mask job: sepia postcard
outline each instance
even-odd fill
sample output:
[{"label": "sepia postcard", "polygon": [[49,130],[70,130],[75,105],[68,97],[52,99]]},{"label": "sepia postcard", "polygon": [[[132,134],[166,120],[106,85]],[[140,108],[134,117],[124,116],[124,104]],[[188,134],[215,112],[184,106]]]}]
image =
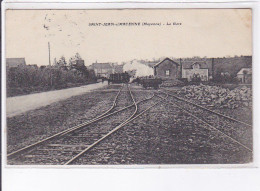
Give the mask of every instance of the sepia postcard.
[{"label": "sepia postcard", "polygon": [[81,166],[91,166],[172,165],[249,165],[254,162],[252,110],[252,8],[230,8],[228,9],[83,9],[57,9],[25,10],[9,9],[5,10],[5,55],[4,64],[6,80],[6,123],[4,127],[6,166],[54,166],[58,165]]}]

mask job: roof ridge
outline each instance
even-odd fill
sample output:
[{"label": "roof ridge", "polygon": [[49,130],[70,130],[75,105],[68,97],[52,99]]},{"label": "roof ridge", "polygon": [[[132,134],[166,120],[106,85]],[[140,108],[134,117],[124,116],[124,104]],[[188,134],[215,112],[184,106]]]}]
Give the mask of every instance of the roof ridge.
[{"label": "roof ridge", "polygon": [[163,61],[168,60],[169,60],[177,64],[178,66],[179,64],[178,63],[168,57],[164,58],[162,61],[158,62],[156,65],[152,66],[155,67],[161,64]]}]

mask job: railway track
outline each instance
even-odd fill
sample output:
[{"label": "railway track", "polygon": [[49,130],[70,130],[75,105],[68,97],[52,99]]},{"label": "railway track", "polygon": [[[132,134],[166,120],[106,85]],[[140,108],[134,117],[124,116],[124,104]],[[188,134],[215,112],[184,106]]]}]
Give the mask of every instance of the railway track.
[{"label": "railway track", "polygon": [[[18,160],[22,161],[29,158],[29,159],[33,160],[36,158],[40,158],[44,163],[48,161],[48,157],[46,155],[50,156],[51,155],[56,155],[56,160],[65,156],[66,160],[62,159],[63,161],[67,161],[62,164],[69,164],[95,146],[100,142],[125,125],[133,118],[137,112],[137,105],[148,100],[153,98],[154,95],[148,98],[136,102],[129,87],[127,86],[133,103],[125,107],[122,107],[117,110],[115,110],[117,103],[118,95],[122,92],[123,86],[119,91],[116,96],[111,108],[99,116],[91,120],[64,131],[63,131],[45,139],[36,143],[20,149],[7,155],[8,160],[14,159],[14,163]],[[89,126],[93,124],[101,121],[112,116],[117,115],[122,112],[125,112],[131,108],[135,108],[133,113],[129,117],[107,133],[101,132],[103,133],[96,132],[97,137],[94,141],[93,136],[94,138],[95,134],[90,136],[81,132],[87,126],[90,130]],[[66,144],[66,141],[72,138],[73,139],[79,139],[83,138],[83,140],[92,140],[92,144],[88,143],[75,144]],[[63,140],[60,142],[55,142],[58,140]],[[58,154],[61,150],[63,154]],[[51,163],[55,163],[55,161],[51,161]],[[71,156],[75,156],[72,159]],[[71,158],[68,161],[67,158]]]},{"label": "railway track", "polygon": [[[64,164],[64,165],[68,165],[73,164],[74,160],[75,161],[84,155],[90,150],[96,146],[102,141],[106,139],[114,133],[118,131],[120,129],[125,126],[129,123],[133,121],[137,118],[139,117],[149,110],[153,107],[155,106],[167,98],[165,98],[159,97],[163,100],[161,100],[149,106],[145,109],[142,112],[141,110],[138,114],[138,105],[140,102],[137,103],[135,100],[131,91],[129,91],[135,106],[135,109],[131,116],[128,118],[123,122],[114,128],[106,134],[101,137],[101,138],[97,140],[92,144],[87,147],[78,154],[65,163]],[[156,96],[158,95],[153,95],[151,98],[151,99]]]},{"label": "railway track", "polygon": [[8,154],[7,153],[7,158],[10,159],[19,155],[28,150],[45,143],[46,142],[51,140],[59,136],[65,135],[68,133],[86,126],[101,119],[105,116],[116,106],[116,102],[119,95],[123,88],[122,86],[116,95],[111,107],[106,111],[100,115],[84,123],[80,124],[68,129],[61,132],[57,133],[42,140],[35,143],[22,148]]},{"label": "railway track", "polygon": [[[147,98],[137,100],[136,97],[129,86],[125,85],[118,91],[110,108],[106,111],[97,117],[88,121],[56,134],[36,143],[20,149],[7,155],[9,165],[10,164],[54,164],[62,165],[87,164],[87,158],[96,156],[94,153],[96,149],[105,148],[107,144],[112,144],[113,138],[112,134],[120,130],[121,134],[124,126],[125,127],[130,123],[158,104],[162,102],[168,103],[178,108],[196,120],[201,122],[206,125],[203,128],[216,132],[240,146],[252,153],[253,152],[251,145],[247,145],[237,137],[235,137],[223,128],[216,125],[211,121],[201,117],[202,109],[204,113],[209,109],[203,110],[202,106],[197,106],[185,100],[165,91],[159,91],[158,93],[154,94]],[[209,113],[223,118],[222,114],[218,115],[215,111]],[[240,123],[231,119],[223,117],[224,119],[236,123]],[[198,113],[193,111],[194,108],[201,111]],[[128,100],[127,104],[122,101]]]},{"label": "railway track", "polygon": [[209,109],[207,108],[192,102],[185,99],[181,98],[177,96],[172,93],[169,93],[169,90],[163,89],[168,92],[167,94],[172,97],[176,98],[178,100],[188,103],[197,107],[213,114],[215,114],[228,120],[242,124],[249,127],[252,127],[252,125],[242,121],[240,121],[231,117],[217,112]]},{"label": "railway track", "polygon": [[[178,108],[184,112],[191,116],[197,120],[203,123],[210,129],[216,130],[219,133],[225,137],[229,139],[237,144],[241,146],[245,149],[251,152],[253,152],[252,145],[247,144],[243,142],[243,139],[240,139],[240,137],[233,138],[235,137],[231,135],[230,130],[225,130],[225,127],[221,127],[214,125],[214,122],[213,122],[201,117],[202,113],[200,111],[199,115],[195,112],[194,114],[194,109],[198,109],[199,108],[201,110],[208,111],[208,109],[198,105],[191,102],[178,97],[172,94],[161,91],[163,93],[169,97],[174,97],[174,103],[173,101],[168,99],[167,102]],[[210,113],[231,121],[243,124],[246,124],[243,122],[241,122],[237,120],[233,120],[233,119],[227,116],[223,116],[223,115],[213,111]],[[188,105],[184,105],[187,104],[192,105],[196,107],[198,108],[194,108],[186,107],[186,108],[184,107]]]},{"label": "railway track", "polygon": [[[68,165],[72,163],[74,161],[80,157],[88,151],[94,147],[102,141],[108,137],[116,131],[125,125],[129,122],[129,120],[133,118],[137,112],[138,108],[137,104],[130,89],[129,90],[129,92],[135,108],[134,112],[124,121],[120,124],[104,135],[102,135],[102,137],[97,140],[90,145],[89,145],[79,153],[75,156],[65,163],[64,164],[64,165]],[[127,87],[129,88],[129,86]]]},{"label": "railway track", "polygon": [[[65,164],[65,165],[78,164],[82,164],[82,161],[77,163],[76,161],[81,157],[93,157],[91,153],[86,153],[89,151],[93,148],[97,146],[100,142],[106,139],[107,143],[108,142],[112,140],[107,140],[109,136],[116,132],[124,127],[128,124],[132,122],[139,117],[166,99],[167,99],[168,95],[164,98],[160,96],[159,97],[160,99],[153,102],[155,103],[152,104],[147,102],[143,102],[144,104],[141,111],[139,111],[140,107],[139,106],[132,115],[132,116],[109,132],[101,138],[91,145],[84,150]],[[158,95],[154,95],[153,98],[156,97],[158,97]],[[102,147],[101,145],[100,149]],[[83,164],[85,164],[84,161]],[[95,154],[95,151],[94,152]]]}]

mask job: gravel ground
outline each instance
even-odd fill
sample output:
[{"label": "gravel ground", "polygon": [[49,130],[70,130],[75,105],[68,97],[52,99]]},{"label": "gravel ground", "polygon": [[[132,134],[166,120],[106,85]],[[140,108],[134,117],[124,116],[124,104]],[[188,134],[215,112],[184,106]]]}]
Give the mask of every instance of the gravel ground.
[{"label": "gravel ground", "polygon": [[146,90],[142,88],[139,86],[135,85],[131,85],[131,87],[132,93],[134,97],[136,102],[140,101],[144,99],[152,97],[154,93],[156,93],[159,91],[151,90]]},{"label": "gravel ground", "polygon": [[[95,164],[218,164],[247,163],[252,161],[252,153],[236,143],[192,117],[176,107],[166,102],[157,105],[104,140],[73,163],[82,165]],[[93,118],[110,108],[118,91],[122,86],[117,84],[113,84],[103,88],[83,95],[77,96],[13,117],[7,118],[8,148],[8,153],[27,145],[31,144],[56,133]],[[38,148],[34,151],[14,160],[8,160],[8,164],[62,164],[76,154],[101,137],[128,118],[135,111],[133,106],[130,109],[103,120],[99,121],[60,139],[51,142]],[[226,133],[247,145],[252,146],[252,130],[223,120],[199,110],[190,105],[182,103],[181,106],[186,108],[195,114],[201,116],[210,123],[217,125]],[[155,95],[166,96],[156,90],[143,90],[140,86],[131,85],[130,87],[136,102]],[[125,86],[118,98],[118,103],[115,109],[116,110],[133,103],[129,93]],[[143,102],[138,105],[138,114],[162,99],[156,96],[150,100]],[[58,144],[69,145],[62,147]],[[177,101],[170,98],[173,101]]]},{"label": "gravel ground", "polygon": [[234,122],[219,116],[215,114],[213,114],[197,107],[179,100],[175,98],[170,96],[169,99],[170,100],[175,103],[191,112],[191,113],[204,120],[225,133],[238,141],[244,144],[248,147],[252,149],[252,143],[253,143],[252,139],[253,137],[252,132],[252,128],[240,123]]},{"label": "gravel ground", "polygon": [[18,115],[13,117],[7,118],[7,141],[8,145],[7,149],[9,153],[25,146],[33,143],[43,139],[58,132],[60,132],[71,127],[84,122],[97,116],[111,107],[118,90],[112,92],[91,92],[83,95],[72,97],[66,100],[54,103],[50,105]]},{"label": "gravel ground", "polygon": [[114,111],[119,110],[129,105],[133,104],[133,100],[132,99],[129,91],[127,87],[128,86],[124,86],[119,95],[117,100],[116,107],[112,110]]},{"label": "gravel ground", "polygon": [[222,136],[214,130],[209,130],[206,126],[180,110],[172,105],[165,103],[167,104],[161,104],[153,108],[148,112],[118,131],[99,145],[91,150],[79,159],[75,164],[161,164],[204,164],[247,163],[252,161],[252,154],[242,147],[228,139]]},{"label": "gravel ground", "polygon": [[[108,86],[106,86],[99,90],[117,90],[121,88],[122,86],[122,84],[111,84]],[[97,89],[97,91],[98,91],[98,90]]]},{"label": "gravel ground", "polygon": [[35,165],[54,165],[63,164],[79,153],[82,150],[86,148],[106,134],[118,125],[123,122],[128,118],[129,118],[134,111],[134,107],[124,111],[116,114],[110,117],[89,125],[81,129],[68,134],[56,140],[52,140],[45,145],[38,147],[37,146],[37,150],[31,151],[29,154],[28,152],[24,155],[14,159],[8,161],[9,164],[26,165],[26,164]]},{"label": "gravel ground", "polygon": [[[46,164],[52,165],[59,164],[63,164],[81,151],[99,139],[124,121],[131,116],[135,109],[133,106],[132,108],[116,114],[100,121],[89,125],[81,129],[68,134],[56,140],[51,141],[46,145],[40,146],[42,147],[37,147],[37,150],[33,150],[18,158],[13,159],[8,161],[9,164],[39,164],[37,165]],[[119,110],[123,106],[132,104],[132,101],[126,87],[125,87],[119,95],[117,102],[116,110]]]},{"label": "gravel ground", "polygon": [[[213,109],[213,110],[222,114],[226,115],[243,122],[250,124],[252,124],[253,119],[252,116],[252,108],[250,107],[240,107],[242,108],[231,109],[227,109],[225,108],[221,109],[213,108]],[[212,108],[211,108],[208,109],[212,109]]]}]

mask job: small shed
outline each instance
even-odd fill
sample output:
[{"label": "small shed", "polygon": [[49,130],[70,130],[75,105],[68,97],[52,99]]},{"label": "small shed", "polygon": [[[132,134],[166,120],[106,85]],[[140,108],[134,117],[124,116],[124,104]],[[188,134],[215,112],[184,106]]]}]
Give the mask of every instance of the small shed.
[{"label": "small shed", "polygon": [[157,77],[165,79],[178,79],[179,77],[179,64],[175,62],[169,58],[165,58],[165,59],[161,61],[155,65],[153,66],[154,70],[154,76]]}]

